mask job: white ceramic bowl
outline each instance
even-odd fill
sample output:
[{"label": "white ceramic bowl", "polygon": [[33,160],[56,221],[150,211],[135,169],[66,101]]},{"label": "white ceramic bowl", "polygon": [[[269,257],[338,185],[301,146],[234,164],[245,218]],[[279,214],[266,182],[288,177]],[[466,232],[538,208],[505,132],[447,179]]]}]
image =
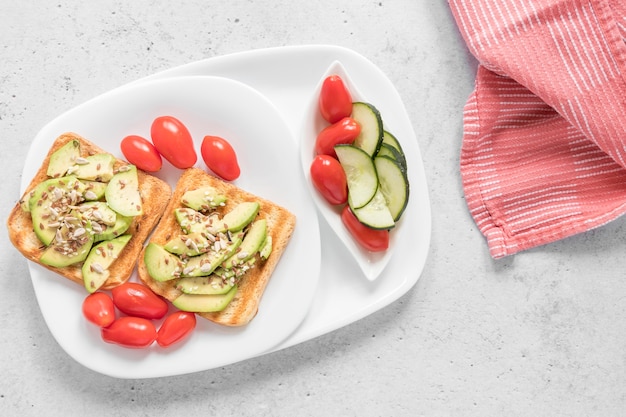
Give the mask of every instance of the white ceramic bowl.
[{"label": "white ceramic bowl", "polygon": [[[330,124],[321,115],[318,105],[319,96],[323,82],[329,75],[337,75],[341,77],[351,94],[353,102],[359,101],[368,102],[367,97],[363,96],[339,61],[334,61],[321,78],[310,98],[300,134],[300,153],[302,166],[310,192],[319,212],[354,258],[366,279],[374,281],[386,267],[394,252],[396,245],[396,236],[402,227],[401,223],[391,230],[389,248],[383,252],[375,252],[367,251],[356,242],[344,225],[341,219],[341,206],[332,205],[316,190],[312,183],[310,175],[310,167],[315,155],[314,148],[317,135],[323,129]],[[392,132],[394,128],[385,126]],[[385,119],[382,113],[383,123]]]}]

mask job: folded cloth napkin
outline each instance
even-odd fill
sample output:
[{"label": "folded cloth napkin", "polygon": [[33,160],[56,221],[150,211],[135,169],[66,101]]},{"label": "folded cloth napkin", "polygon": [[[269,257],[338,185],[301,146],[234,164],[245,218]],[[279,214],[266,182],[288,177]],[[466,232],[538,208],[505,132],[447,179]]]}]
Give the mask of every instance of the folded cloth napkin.
[{"label": "folded cloth napkin", "polygon": [[583,232],[607,223],[626,212],[626,0],[448,0],[459,29],[470,51],[479,60],[475,88],[464,108],[464,128],[460,167],[466,201],[477,226],[486,238],[492,258],[499,258]]}]

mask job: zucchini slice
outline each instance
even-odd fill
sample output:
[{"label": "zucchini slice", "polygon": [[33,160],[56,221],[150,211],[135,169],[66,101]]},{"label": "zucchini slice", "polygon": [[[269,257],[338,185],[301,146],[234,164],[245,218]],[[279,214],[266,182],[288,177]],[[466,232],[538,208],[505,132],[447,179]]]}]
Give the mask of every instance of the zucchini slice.
[{"label": "zucchini slice", "polygon": [[395,222],[399,220],[407,206],[410,191],[408,179],[405,172],[402,168],[399,162],[387,156],[377,156],[374,161],[379,181],[381,191],[384,196],[386,203]]},{"label": "zucchini slice", "polygon": [[334,147],[339,161],[346,175],[348,188],[348,202],[351,208],[357,209],[366,205],[374,196],[378,188],[378,178],[373,160],[367,152],[353,145],[341,144]]},{"label": "zucchini slice", "polygon": [[379,111],[371,104],[363,102],[354,102],[352,106],[352,113],[351,117],[359,123],[361,127],[361,133],[355,138],[354,145],[362,149],[372,157],[377,154],[383,139],[383,125],[382,118]]}]

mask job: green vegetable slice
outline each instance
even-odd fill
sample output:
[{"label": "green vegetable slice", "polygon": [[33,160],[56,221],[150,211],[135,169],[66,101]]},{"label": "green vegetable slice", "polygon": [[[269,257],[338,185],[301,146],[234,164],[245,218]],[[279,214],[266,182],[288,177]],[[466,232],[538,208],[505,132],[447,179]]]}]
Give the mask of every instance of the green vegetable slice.
[{"label": "green vegetable slice", "polygon": [[380,187],[382,193],[393,218],[397,223],[407,206],[410,191],[409,183],[405,172],[399,162],[387,156],[379,156],[374,159],[374,163],[377,171]]},{"label": "green vegetable slice", "polygon": [[348,189],[348,202],[353,209],[357,209],[366,205],[374,196],[378,188],[378,179],[375,166],[369,154],[362,149],[352,145],[336,145],[335,149],[339,161],[346,174]]}]

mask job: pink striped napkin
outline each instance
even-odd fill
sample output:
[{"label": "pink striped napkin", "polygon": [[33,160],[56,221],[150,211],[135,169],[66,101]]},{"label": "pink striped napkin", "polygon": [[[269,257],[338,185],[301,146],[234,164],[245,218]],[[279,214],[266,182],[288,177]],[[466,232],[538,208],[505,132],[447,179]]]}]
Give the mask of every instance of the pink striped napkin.
[{"label": "pink striped napkin", "polygon": [[583,232],[607,223],[626,212],[626,5],[625,0],[448,0],[459,29],[471,52],[479,62],[475,88],[464,109],[464,129],[461,153],[461,172],[467,204],[477,225],[486,238],[492,258],[499,258]]}]

